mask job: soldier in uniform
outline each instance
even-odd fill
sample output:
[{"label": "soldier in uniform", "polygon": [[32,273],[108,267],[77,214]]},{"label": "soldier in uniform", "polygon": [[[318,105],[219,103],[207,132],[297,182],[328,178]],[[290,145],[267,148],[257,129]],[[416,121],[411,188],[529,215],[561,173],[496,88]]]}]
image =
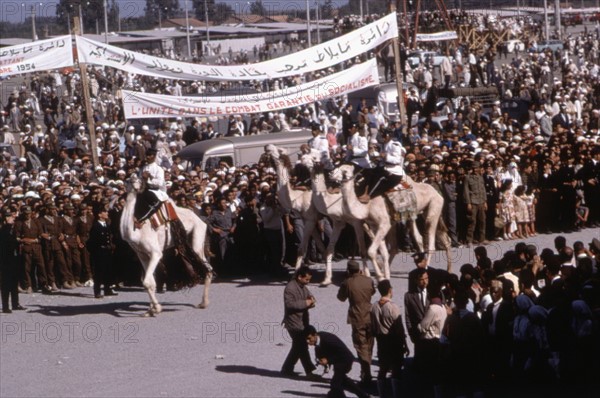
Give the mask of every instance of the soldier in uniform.
[{"label": "soldier in uniform", "polygon": [[59,238],[60,232],[60,220],[57,213],[57,209],[54,204],[50,204],[45,207],[44,216],[39,219],[42,227],[42,234],[43,242],[42,246],[47,278],[52,291],[58,291],[54,271],[55,267],[60,274],[60,278],[63,283],[69,282],[66,286],[70,288],[73,278],[67,265]]},{"label": "soldier in uniform", "polygon": [[21,209],[22,213],[22,217],[15,225],[15,234],[19,243],[19,249],[22,275],[21,278],[21,286],[26,293],[33,293],[32,271],[37,277],[37,282],[44,292],[51,291],[47,284],[45,269],[40,243],[42,229],[38,220],[34,215],[31,206],[25,206]]},{"label": "soldier in uniform", "polygon": [[[0,253],[0,290],[2,305],[2,313],[10,313],[14,310],[23,310],[26,308],[19,304],[18,291],[18,244],[15,233],[14,226],[15,216],[11,210],[7,208],[2,212],[2,223],[0,226]],[[12,310],[9,307],[9,299],[11,300]]]},{"label": "soldier in uniform", "polygon": [[495,229],[494,222],[496,215],[496,208],[499,201],[499,190],[496,184],[496,181],[493,175],[493,166],[488,162],[485,166],[486,171],[484,175],[484,183],[486,194],[486,201],[487,205],[486,216],[486,236],[488,240],[495,239]]},{"label": "soldier in uniform", "polygon": [[70,204],[68,204],[63,207],[65,213],[61,219],[60,227],[61,235],[59,236],[65,255],[67,266],[73,277],[73,281],[64,281],[63,287],[67,289],[75,287],[82,287],[83,285],[79,280],[81,273],[81,267],[80,252],[79,248],[80,244],[80,240],[77,234],[77,225],[78,221],[75,215],[75,208]]},{"label": "soldier in uniform", "polygon": [[314,123],[311,128],[313,137],[309,139],[308,144],[311,150],[318,154],[318,160],[324,167],[328,168],[330,161],[329,143],[324,133],[323,127],[317,123]]},{"label": "soldier in uniform", "polygon": [[371,298],[375,292],[375,287],[371,278],[362,274],[360,270],[360,264],[353,260],[347,262],[347,270],[348,276],[341,285],[338,291],[337,298],[341,301],[349,300],[349,305],[347,321],[352,327],[352,338],[354,346],[357,351],[358,356],[361,367],[361,382],[367,384],[371,382],[371,372],[370,367],[374,342],[374,338],[371,327],[370,311],[371,309]]},{"label": "soldier in uniform", "polygon": [[484,179],[482,174],[483,170],[479,161],[473,161],[471,167],[471,173],[465,176],[464,187],[464,198],[467,208],[467,219],[468,223],[467,230],[467,243],[472,245],[475,233],[479,243],[485,244],[486,221],[487,199]]},{"label": "soldier in uniform", "polygon": [[95,298],[102,298],[101,287],[104,286],[104,295],[109,296],[114,296],[118,294],[110,288],[111,272],[111,268],[113,260],[114,245],[113,244],[112,234],[108,223],[109,217],[107,208],[103,206],[99,206],[95,211],[95,220],[90,231],[89,237],[86,242],[86,246],[90,254],[93,270],[94,286],[93,286]]},{"label": "soldier in uniform", "polygon": [[91,286],[92,282],[92,273],[89,252],[85,244],[89,238],[90,231],[93,225],[94,217],[89,206],[83,202],[79,207],[79,212],[77,226],[77,234],[80,240],[79,248],[80,250],[80,257],[83,270],[83,277],[81,280],[85,281],[85,286]]}]

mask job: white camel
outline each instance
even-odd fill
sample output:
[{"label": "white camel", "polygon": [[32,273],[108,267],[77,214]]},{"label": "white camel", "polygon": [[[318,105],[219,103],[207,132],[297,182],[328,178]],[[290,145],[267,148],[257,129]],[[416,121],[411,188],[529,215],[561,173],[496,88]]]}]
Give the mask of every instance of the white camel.
[{"label": "white camel", "polygon": [[[431,258],[431,254],[435,251],[436,236],[446,252],[447,260],[447,269],[450,273],[452,267],[450,251],[450,241],[445,226],[441,218],[444,201],[442,196],[430,184],[418,183],[414,182],[410,177],[406,176],[406,180],[412,187],[416,196],[416,214],[423,214],[425,222],[425,246],[422,237],[414,220],[410,219],[408,224],[413,237],[418,245],[419,251],[426,251],[428,255],[427,258],[428,264]],[[349,197],[345,201],[350,201],[348,211],[358,213],[363,212],[366,205],[357,200],[353,183],[354,165],[343,165],[334,171],[345,181],[345,185],[344,195]],[[395,209],[399,211],[400,191],[393,191],[386,194],[390,200]],[[388,213],[387,207],[384,203],[379,206]],[[373,201],[380,197],[376,197],[369,201],[368,206],[371,206]]]},{"label": "white camel", "polygon": [[[331,172],[332,179],[342,183],[342,196],[343,210],[346,216],[355,220],[360,223],[366,222],[373,231],[373,235],[371,244],[367,250],[367,254],[373,264],[376,274],[377,280],[386,279],[390,279],[390,260],[388,251],[385,245],[385,239],[391,228],[391,219],[384,200],[381,196],[372,199],[366,204],[361,203],[357,197],[354,188],[354,165],[342,165]],[[377,257],[378,249],[382,259],[381,268],[378,262]]]},{"label": "white camel", "polygon": [[295,267],[297,270],[302,263],[302,260],[307,250],[311,235],[313,237],[319,251],[325,253],[325,247],[320,237],[316,232],[316,225],[318,221],[318,213],[312,202],[312,192],[307,190],[295,189],[290,184],[289,168],[291,167],[291,163],[284,149],[270,145],[267,151],[276,166],[277,174],[278,199],[281,206],[288,211],[294,210],[298,212],[304,221],[304,228],[302,241],[298,249],[298,255]]},{"label": "white camel", "polygon": [[[447,269],[450,273],[452,265],[450,251],[451,245],[442,216],[444,201],[443,197],[430,184],[414,182],[409,176],[405,176],[407,183],[411,185],[416,197],[416,214],[422,214],[425,222],[425,243],[421,234],[418,229],[417,224],[413,219],[409,219],[409,227],[420,251],[427,253],[428,264],[435,249],[436,238],[443,247],[446,253],[447,261]],[[386,194],[396,210],[399,209],[401,191],[396,190]]]},{"label": "white camel", "polygon": [[[161,312],[162,308],[156,297],[156,282],[154,276],[154,272],[163,255],[164,251],[174,245],[174,240],[167,223],[154,230],[148,222],[143,223],[140,229],[134,228],[134,211],[137,194],[140,190],[142,185],[140,179],[133,174],[128,183],[128,195],[121,215],[120,226],[120,231],[123,239],[128,242],[139,258],[144,268],[143,286],[147,289],[150,299],[150,307],[145,316],[153,316]],[[206,259],[204,249],[205,237],[207,229],[206,224],[189,209],[178,207],[172,204],[185,229],[189,240],[191,237],[191,247],[200,259],[207,272],[204,279],[204,289],[201,302],[196,308],[206,308],[209,304],[209,292],[212,276],[212,268]]]},{"label": "white camel", "polygon": [[[370,276],[369,269],[367,263],[367,251],[364,234],[364,222],[356,218],[344,209],[343,202],[343,197],[341,192],[329,192],[325,183],[325,177],[323,173],[316,171],[314,167],[311,172],[312,184],[313,203],[317,211],[331,219],[333,228],[328,245],[326,249],[326,275],[322,285],[327,285],[331,283],[332,271],[332,259],[336,244],[343,229],[347,223],[353,227],[363,265],[363,271],[366,276]],[[384,241],[382,243],[378,250],[388,250]],[[370,237],[373,238],[373,234],[370,233],[370,229],[375,225],[371,225],[369,230]],[[374,267],[379,267],[375,262]]]}]

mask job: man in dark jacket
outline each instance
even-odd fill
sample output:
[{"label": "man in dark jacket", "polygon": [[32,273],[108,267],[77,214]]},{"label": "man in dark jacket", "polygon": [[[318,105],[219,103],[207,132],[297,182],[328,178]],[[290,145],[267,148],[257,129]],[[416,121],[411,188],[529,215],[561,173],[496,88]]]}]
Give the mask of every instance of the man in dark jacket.
[{"label": "man in dark jacket", "polygon": [[294,376],[294,365],[300,360],[307,376],[311,376],[313,371],[316,369],[311,360],[306,340],[303,333],[305,328],[309,325],[309,315],[308,310],[315,306],[316,301],[307,287],[312,277],[312,272],[308,267],[302,266],[297,271],[294,278],[287,285],[284,291],[284,300],[285,312],[283,322],[284,326],[287,330],[292,340],[292,345],[281,369],[281,373],[286,376]]},{"label": "man in dark jacket", "polygon": [[96,218],[91,228],[89,238],[86,243],[87,248],[90,253],[93,271],[94,285],[94,292],[95,298],[102,298],[101,291],[101,286],[104,285],[104,295],[109,296],[118,295],[110,287],[110,271],[113,261],[113,254],[114,248],[111,230],[108,224],[109,215],[106,207],[101,206],[94,210]]},{"label": "man in dark jacket", "polygon": [[[17,254],[19,245],[14,232],[14,226],[15,216],[11,210],[7,208],[2,212],[2,222],[0,226],[0,255],[0,289],[3,313],[10,313],[14,310],[23,310],[26,308],[19,304],[18,289],[18,275],[19,267]],[[9,298],[11,299],[12,311],[9,307]]]},{"label": "man in dark jacket", "polygon": [[353,260],[349,260],[347,266],[348,277],[342,283],[338,292],[337,297],[340,301],[349,301],[349,305],[347,321],[352,327],[352,341],[357,352],[361,369],[361,382],[365,384],[369,384],[372,378],[370,368],[374,342],[373,334],[371,328],[370,309],[371,311],[371,298],[375,292],[375,288],[372,279],[362,274],[360,270],[360,264]]},{"label": "man in dark jacket", "polygon": [[330,383],[331,391],[326,395],[331,398],[345,397],[344,390],[347,390],[355,394],[360,398],[365,398],[370,397],[354,382],[347,375],[351,370],[354,357],[352,353],[342,340],[333,334],[326,332],[317,332],[313,326],[309,325],[304,332],[305,340],[308,345],[315,346],[315,353],[318,363],[324,366],[333,366],[333,376]]}]

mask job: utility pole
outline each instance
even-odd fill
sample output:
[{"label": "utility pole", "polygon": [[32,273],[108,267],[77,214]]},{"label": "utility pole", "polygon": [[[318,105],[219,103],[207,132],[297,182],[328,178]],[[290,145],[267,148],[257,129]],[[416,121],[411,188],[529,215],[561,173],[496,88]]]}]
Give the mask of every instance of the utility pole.
[{"label": "utility pole", "polygon": [[547,41],[550,39],[549,34],[548,15],[548,13],[547,0],[544,0],[543,4],[544,8],[544,16],[545,36],[545,40]]},{"label": "utility pole", "polygon": [[191,54],[191,43],[190,38],[189,23],[188,4],[188,0],[185,0],[185,9],[186,29],[186,34],[188,54],[188,60],[192,59]]},{"label": "utility pole", "polygon": [[[393,50],[394,54],[395,66],[396,83],[398,96],[397,97],[397,101],[402,129],[402,134],[406,134],[406,129],[407,123],[406,116],[406,112],[404,100],[403,79],[403,75],[401,70],[400,49],[398,36],[395,36],[392,40]],[[390,12],[396,12],[396,1],[394,0],[389,1],[390,8]]]},{"label": "utility pole", "polygon": [[206,31],[207,51],[208,55],[212,55],[212,53],[210,45],[210,41],[209,24],[207,0],[204,0],[205,21],[206,27]]},{"label": "utility pole", "polygon": [[310,8],[309,1],[311,0],[306,0],[306,8],[307,28],[307,33],[308,47],[311,47],[312,45],[311,31],[310,22]]},{"label": "utility pole", "polygon": [[78,4],[79,20],[79,30],[81,35],[85,34],[84,33],[84,30],[82,13],[82,9],[81,2]]},{"label": "utility pole", "polygon": [[32,20],[32,41],[36,41],[37,40],[36,25],[35,27],[36,13],[35,6],[31,6]]},{"label": "utility pole", "polygon": [[555,18],[555,25],[559,39],[562,39],[561,19],[560,4],[560,0],[555,0],[554,12]]},{"label": "utility pole", "polygon": [[[87,73],[87,64],[78,62],[80,72],[83,96],[88,132],[90,136],[90,140],[92,156],[92,163],[94,168],[99,164],[98,157],[98,151],[95,132],[95,125],[93,117],[93,111],[91,103],[89,79]],[[73,25],[74,29],[74,34],[81,37],[80,26],[80,21],[78,16],[75,16]]]},{"label": "utility pole", "polygon": [[316,19],[317,39],[317,44],[319,44],[321,43],[320,24],[320,5],[319,0],[316,0]]},{"label": "utility pole", "polygon": [[104,17],[105,35],[105,44],[108,44],[108,19],[107,8],[108,8],[107,4],[107,0],[105,0],[103,1],[104,7]]}]

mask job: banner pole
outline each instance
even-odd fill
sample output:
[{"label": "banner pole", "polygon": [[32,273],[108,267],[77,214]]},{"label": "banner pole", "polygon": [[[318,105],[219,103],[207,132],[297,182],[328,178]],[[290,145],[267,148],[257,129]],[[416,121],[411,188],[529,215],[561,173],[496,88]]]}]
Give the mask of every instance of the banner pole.
[{"label": "banner pole", "polygon": [[[403,74],[401,70],[400,50],[398,34],[392,40],[393,49],[394,51],[395,69],[397,92],[397,100],[400,117],[402,132],[403,135],[406,135],[406,125],[407,127],[406,112],[404,99],[403,80]],[[390,12],[395,13],[396,11],[396,0],[390,0]]]},{"label": "banner pole", "polygon": [[[87,73],[87,64],[79,62],[79,57],[77,60],[81,77],[82,91],[88,129],[92,154],[92,163],[94,168],[99,165],[98,154],[95,130],[95,124],[93,118],[93,110],[91,105],[89,81]],[[74,34],[77,36],[81,36],[79,16],[74,16]]]}]

